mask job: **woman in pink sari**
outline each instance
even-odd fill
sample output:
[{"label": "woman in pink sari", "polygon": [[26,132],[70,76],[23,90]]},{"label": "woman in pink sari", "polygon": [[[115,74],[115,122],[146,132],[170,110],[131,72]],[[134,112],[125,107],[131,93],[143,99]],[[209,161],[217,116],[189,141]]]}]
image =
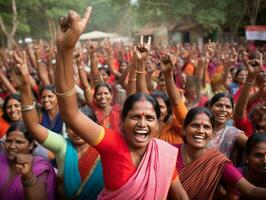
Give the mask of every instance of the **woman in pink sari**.
[{"label": "woman in pink sari", "polygon": [[[160,116],[160,109],[157,101],[152,97],[146,94],[138,93],[131,96],[125,102],[121,116],[121,132],[114,131],[100,126],[81,113],[78,108],[77,99],[74,91],[73,60],[73,53],[74,47],[80,35],[83,31],[90,16],[91,8],[89,7],[81,20],[77,13],[73,11],[69,11],[68,16],[61,19],[59,28],[57,34],[57,65],[55,70],[56,84],[56,88],[60,111],[65,122],[82,138],[96,149],[101,154],[105,188],[97,199],[166,199],[169,191],[175,199],[187,199],[187,196],[178,178],[175,166],[177,151],[174,147],[167,143],[153,138],[158,130],[158,119]],[[144,57],[147,57],[149,45],[141,42],[137,49],[139,62],[145,64]]]},{"label": "woman in pink sari", "polygon": [[24,126],[23,122],[18,122],[11,125],[7,132],[6,136],[6,140],[4,145],[6,150],[5,154],[0,153],[0,170],[2,174],[0,180],[0,193],[1,199],[10,200],[25,200],[23,199],[31,200],[36,199],[53,200],[55,192],[55,173],[52,166],[49,161],[41,157],[36,156],[32,156],[32,152],[34,148],[34,142]]}]

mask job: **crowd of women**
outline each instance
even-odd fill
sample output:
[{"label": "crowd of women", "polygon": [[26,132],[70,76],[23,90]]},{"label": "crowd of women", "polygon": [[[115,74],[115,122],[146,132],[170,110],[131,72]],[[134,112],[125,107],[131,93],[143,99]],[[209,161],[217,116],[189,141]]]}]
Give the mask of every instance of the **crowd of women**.
[{"label": "crowd of women", "polygon": [[142,36],[135,47],[119,44],[111,44],[107,39],[100,44],[89,41],[76,48],[79,37],[87,26],[91,13],[91,7],[88,7],[83,17],[72,11],[60,19],[57,35],[56,44],[40,42],[22,47],[14,45],[12,51],[0,50],[0,70],[2,109],[0,121],[0,169],[1,173],[0,186],[0,199],[78,199],[82,200],[89,199],[123,200],[130,199],[191,199],[195,200],[218,199],[240,200],[247,199],[266,199],[266,46],[208,42],[201,47],[193,44],[179,44],[175,46],[163,47],[152,46],[150,36],[145,43]]}]

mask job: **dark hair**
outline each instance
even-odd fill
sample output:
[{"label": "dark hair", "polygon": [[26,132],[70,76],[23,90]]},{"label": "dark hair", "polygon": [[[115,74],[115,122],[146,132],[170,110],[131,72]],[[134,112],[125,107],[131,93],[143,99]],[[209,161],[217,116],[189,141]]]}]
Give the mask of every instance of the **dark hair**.
[{"label": "dark hair", "polygon": [[246,71],[248,70],[244,67],[239,67],[237,70],[234,78],[235,78],[233,82],[236,83],[237,83],[237,80],[236,79],[238,75],[241,71]]},{"label": "dark hair", "polygon": [[95,86],[94,98],[97,92],[100,87],[106,87],[110,92],[112,95],[112,90],[110,85],[108,83],[105,82],[101,83],[100,83]]},{"label": "dark hair", "polygon": [[197,115],[203,113],[207,115],[209,117],[212,127],[214,126],[214,117],[212,113],[208,108],[202,107],[197,107],[190,109],[186,116],[185,120],[184,121],[184,128],[186,128],[195,117]]},{"label": "dark hair", "polygon": [[40,91],[40,94],[41,96],[44,90],[48,90],[55,94],[54,91],[55,88],[54,85],[49,85],[42,87]]},{"label": "dark hair", "polygon": [[232,108],[234,108],[234,103],[233,99],[231,95],[227,93],[221,93],[223,92],[219,93],[218,93],[213,96],[210,102],[210,107],[212,107],[216,102],[220,100],[220,98],[221,98],[225,97],[229,99],[231,104]]},{"label": "dark hair", "polygon": [[98,123],[98,122],[95,112],[88,106],[83,106],[85,107],[82,107],[81,106],[80,111],[92,120],[97,123]]},{"label": "dark hair", "polygon": [[135,103],[144,99],[144,100],[148,101],[152,104],[154,109],[156,113],[157,119],[161,118],[160,117],[160,108],[158,103],[156,99],[150,95],[149,95],[145,93],[136,93],[128,97],[124,103],[123,109],[121,115],[121,121],[123,122],[127,116],[128,112],[132,109]]},{"label": "dark hair", "polygon": [[154,98],[157,99],[157,98],[161,98],[164,102],[166,104],[167,110],[167,114],[163,120],[165,122],[167,122],[170,117],[171,117],[172,113],[172,108],[171,103],[169,97],[165,94],[167,93],[157,90],[155,91],[150,95]]},{"label": "dark hair", "polygon": [[255,145],[262,142],[266,142],[266,133],[255,133],[250,137],[248,139],[246,145],[246,154],[249,155],[254,147],[255,147]]},{"label": "dark hair", "polygon": [[29,133],[24,124],[23,121],[17,121],[19,122],[15,122],[11,123],[11,125],[8,130],[7,129],[6,136],[7,136],[12,132],[17,130],[18,131],[22,132],[27,140],[29,141],[29,143],[33,142],[33,139],[31,134]]},{"label": "dark hair", "polygon": [[21,97],[20,95],[16,93],[17,94],[11,94],[5,98],[5,101],[4,101],[2,109],[3,109],[3,114],[2,118],[6,120],[8,122],[12,122],[12,121],[8,115],[6,109],[7,109],[7,105],[10,99],[14,99],[20,102],[21,102]]},{"label": "dark hair", "polygon": [[99,71],[104,70],[102,71],[106,71],[105,72],[109,77],[111,75],[111,71],[108,69],[110,68],[104,67],[103,66],[99,68]]}]

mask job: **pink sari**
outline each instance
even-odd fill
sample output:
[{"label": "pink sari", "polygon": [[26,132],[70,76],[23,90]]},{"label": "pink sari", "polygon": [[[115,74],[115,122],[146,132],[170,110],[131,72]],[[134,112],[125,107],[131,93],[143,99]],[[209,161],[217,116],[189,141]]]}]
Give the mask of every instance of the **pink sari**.
[{"label": "pink sari", "polygon": [[145,199],[149,200],[156,199],[166,199],[170,185],[172,180],[176,162],[178,150],[176,148],[161,140],[156,139],[152,139],[143,157],[141,162],[136,171],[123,186],[119,189],[114,191],[108,190],[105,188],[98,197],[99,200],[115,200],[128,199],[126,200],[135,199]]}]

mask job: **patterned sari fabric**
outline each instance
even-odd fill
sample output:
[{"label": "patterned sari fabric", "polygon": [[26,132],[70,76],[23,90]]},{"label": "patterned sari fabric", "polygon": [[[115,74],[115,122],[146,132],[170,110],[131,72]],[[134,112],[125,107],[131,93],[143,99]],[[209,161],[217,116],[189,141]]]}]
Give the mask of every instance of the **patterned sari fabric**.
[{"label": "patterned sari fabric", "polygon": [[175,164],[177,156],[177,149],[165,142],[156,139],[152,139],[143,157],[141,162],[136,171],[122,187],[118,189],[113,191],[106,189],[105,188],[98,198],[98,199],[103,200],[117,200],[126,199],[130,200],[137,199],[149,200],[162,199],[166,199],[173,175],[175,168]]},{"label": "patterned sari fabric", "polygon": [[212,200],[214,193],[222,174],[224,167],[227,162],[231,162],[226,156],[215,149],[209,149],[202,155],[196,160],[187,164],[184,168],[180,170],[179,174],[180,180],[184,188],[188,195],[189,199],[194,200]]},{"label": "patterned sari fabric", "polygon": [[[5,155],[4,154],[0,154],[0,170],[2,174],[0,180],[0,195],[1,199],[10,200],[24,200],[24,197],[23,186],[21,182],[21,176],[17,175],[11,182],[8,187],[5,186],[8,180],[9,168],[9,164],[7,159]],[[48,200],[52,200],[56,198],[54,197],[55,191],[55,173],[53,168],[51,164],[45,159],[41,157],[35,156],[33,162],[33,167],[32,169],[35,176],[40,176],[44,173],[48,174],[47,178],[46,187],[46,191],[48,196]],[[6,188],[3,191],[2,188]]]},{"label": "patterned sari fabric", "polygon": [[64,189],[66,197],[70,199],[82,200],[89,199],[94,200],[92,199],[97,199],[98,194],[100,193],[104,186],[101,161],[99,159],[99,155],[94,148],[88,148],[87,152],[78,161],[78,154],[76,149],[73,145],[71,141],[67,138],[67,147],[65,160],[64,177]]},{"label": "patterned sari fabric", "polygon": [[231,157],[231,153],[234,146],[234,144],[238,135],[242,133],[245,134],[242,131],[234,127],[226,126],[225,128],[217,132],[216,133],[214,137],[208,142],[208,148],[215,148],[217,149],[224,154],[229,158]]}]

